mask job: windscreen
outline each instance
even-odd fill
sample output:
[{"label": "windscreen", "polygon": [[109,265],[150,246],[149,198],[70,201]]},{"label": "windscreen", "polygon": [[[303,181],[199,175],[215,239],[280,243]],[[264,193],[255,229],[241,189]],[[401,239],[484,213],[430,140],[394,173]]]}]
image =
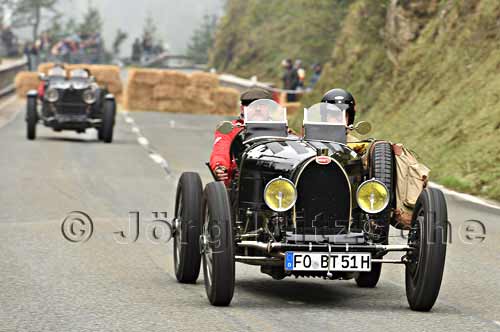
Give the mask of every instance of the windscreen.
[{"label": "windscreen", "polygon": [[83,69],[75,69],[70,72],[70,77],[73,79],[85,79],[89,78],[89,75],[87,71]]},{"label": "windscreen", "polygon": [[327,103],[318,103],[308,108],[304,109],[304,124],[321,124],[342,125],[346,126],[347,125],[346,121],[345,110],[343,110],[336,105]]},{"label": "windscreen", "polygon": [[64,69],[60,67],[53,67],[55,68],[51,68],[48,72],[48,76],[51,77],[66,77],[66,73],[65,69]]},{"label": "windscreen", "polygon": [[244,112],[245,123],[266,123],[264,122],[273,123],[287,123],[286,109],[274,101],[269,99],[260,99],[251,103],[249,106],[245,107]]}]

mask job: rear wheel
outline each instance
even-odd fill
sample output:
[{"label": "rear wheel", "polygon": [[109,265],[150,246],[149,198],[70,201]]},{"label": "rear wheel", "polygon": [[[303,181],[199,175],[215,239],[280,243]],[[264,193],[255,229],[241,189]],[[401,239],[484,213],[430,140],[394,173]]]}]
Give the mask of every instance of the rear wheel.
[{"label": "rear wheel", "polygon": [[195,283],[199,274],[201,257],[200,253],[199,240],[202,218],[202,183],[200,177],[197,173],[187,172],[181,175],[177,188],[174,225],[174,239],[173,244],[174,248],[174,264],[176,277],[179,282],[184,283]]},{"label": "rear wheel", "polygon": [[438,296],[441,284],[445,261],[446,252],[447,230],[447,208],[445,199],[443,194],[440,190],[433,188],[426,188],[420,195],[417,201],[412,218],[411,227],[408,237],[408,244],[415,249],[409,253],[406,268],[405,282],[406,284],[406,295],[411,309],[418,311],[429,311],[433,306]]},{"label": "rear wheel", "polygon": [[203,265],[205,285],[207,296],[211,304],[217,306],[225,306],[229,305],[233,297],[235,282],[235,266],[233,252],[233,240],[231,222],[231,210],[227,191],[222,182],[212,182],[207,185],[205,189],[203,203],[203,231],[200,241],[202,246],[203,256]]},{"label": "rear wheel", "polygon": [[36,126],[38,121],[37,106],[37,101],[36,97],[28,97],[27,102],[26,118],[27,126],[27,139],[30,140],[34,140],[36,137]]},{"label": "rear wheel", "polygon": [[[375,178],[385,184],[391,196],[391,198],[387,208],[376,216],[375,215],[374,222],[371,226],[375,237],[374,242],[386,244],[388,243],[388,239],[390,220],[390,215],[392,206],[395,181],[394,180],[394,158],[391,144],[387,142],[377,142],[373,148],[371,156],[371,178]],[[379,280],[381,272],[382,264],[373,262],[371,272],[361,272],[355,280],[359,287],[364,287],[371,288],[375,287]]]},{"label": "rear wheel", "polygon": [[115,119],[116,109],[116,105],[115,100],[111,99],[106,99],[104,102],[102,120],[101,127],[99,131],[98,129],[98,134],[101,139],[106,143],[111,143],[113,139],[113,134]]}]

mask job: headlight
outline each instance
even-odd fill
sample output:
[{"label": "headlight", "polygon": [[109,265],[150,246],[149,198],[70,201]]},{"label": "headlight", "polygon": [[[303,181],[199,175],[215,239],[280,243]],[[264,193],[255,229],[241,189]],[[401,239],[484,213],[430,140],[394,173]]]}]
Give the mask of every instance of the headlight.
[{"label": "headlight", "polygon": [[96,100],[96,95],[95,91],[91,89],[88,89],[83,92],[83,99],[85,103],[89,104],[93,104]]},{"label": "headlight", "polygon": [[46,100],[52,103],[56,102],[59,98],[59,93],[56,88],[50,88],[45,92],[45,96]]},{"label": "headlight", "polygon": [[360,208],[364,211],[370,214],[375,214],[380,212],[384,210],[387,206],[389,202],[389,193],[387,187],[381,182],[377,180],[374,179],[363,182],[358,188],[356,196],[357,202]]},{"label": "headlight", "polygon": [[273,210],[277,212],[283,212],[288,210],[293,207],[296,201],[297,197],[297,193],[296,189],[294,185],[290,180],[280,177],[270,181],[266,186],[264,192],[264,200],[268,207]]}]

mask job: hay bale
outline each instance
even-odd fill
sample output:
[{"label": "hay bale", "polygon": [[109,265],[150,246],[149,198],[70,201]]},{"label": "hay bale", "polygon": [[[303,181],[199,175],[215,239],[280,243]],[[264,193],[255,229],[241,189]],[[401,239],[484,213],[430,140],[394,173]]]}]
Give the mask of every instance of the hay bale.
[{"label": "hay bale", "polygon": [[153,88],[153,98],[157,100],[164,100],[166,99],[171,100],[175,100],[184,99],[185,95],[185,90],[182,86],[166,84],[160,84],[162,85],[158,85]]},{"label": "hay bale", "polygon": [[219,80],[217,75],[215,74],[203,72],[195,72],[190,75],[191,80],[191,84],[197,87],[204,89],[216,89],[219,85]]},{"label": "hay bale", "polygon": [[181,87],[185,87],[191,84],[190,76],[184,73],[177,71],[167,70],[163,70],[161,73],[161,79],[160,84],[165,85],[171,85]]},{"label": "hay bale", "polygon": [[157,101],[157,110],[167,112],[184,112],[185,108],[185,100],[159,100],[161,101]]},{"label": "hay bale", "polygon": [[39,83],[38,73],[34,72],[25,71],[21,71],[16,75],[15,80],[16,95],[21,98],[25,98],[28,91],[33,89],[37,90]]},{"label": "hay bale", "polygon": [[230,108],[234,110],[237,109],[240,103],[240,95],[239,91],[233,88],[220,87],[211,92],[211,99],[217,107],[226,108]]},{"label": "hay bale", "polygon": [[187,99],[185,100],[184,100],[182,112],[194,114],[214,114],[216,110],[216,105],[211,100],[205,99]]},{"label": "hay bale", "polygon": [[126,89],[125,96],[125,101],[124,105],[126,109],[133,110],[156,110],[157,106],[156,102],[153,97],[153,89],[151,86],[137,83],[138,82],[129,82]]},{"label": "hay bale", "polygon": [[154,85],[159,84],[162,78],[162,71],[154,69],[131,69],[129,75],[129,82],[153,86]]},{"label": "hay bale", "polygon": [[39,64],[38,68],[38,72],[46,74],[48,74],[48,72],[53,66],[54,68],[55,63],[50,62],[48,63],[43,63]]}]

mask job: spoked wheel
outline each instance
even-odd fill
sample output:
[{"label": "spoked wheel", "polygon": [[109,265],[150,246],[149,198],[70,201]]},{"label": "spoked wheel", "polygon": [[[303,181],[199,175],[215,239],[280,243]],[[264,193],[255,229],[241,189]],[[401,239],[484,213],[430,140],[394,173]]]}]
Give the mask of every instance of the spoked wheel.
[{"label": "spoked wheel", "polygon": [[440,190],[433,188],[426,188],[421,194],[417,200],[408,237],[408,244],[415,249],[409,253],[405,277],[407,298],[411,309],[418,311],[429,311],[433,306],[438,296],[441,284],[445,261],[446,252],[447,230],[447,208],[445,199],[443,194]]},{"label": "spoked wheel", "polygon": [[177,187],[174,226],[174,264],[176,277],[179,282],[184,283],[195,283],[199,274],[201,258],[199,243],[199,239],[202,220],[202,183],[200,177],[197,173],[187,172],[182,174]]},{"label": "spoked wheel", "polygon": [[[379,142],[374,145],[371,155],[371,172],[370,176],[382,182],[387,188],[391,196],[388,206],[384,211],[375,216],[374,221],[375,221],[371,226],[376,237],[375,242],[384,244],[388,243],[389,228],[390,222],[390,214],[391,212],[393,199],[392,194],[395,190],[394,167],[394,158],[391,145],[387,142]],[[376,286],[380,278],[382,265],[381,263],[373,263],[372,268],[370,272],[362,272],[355,278],[356,282],[359,287],[372,288]]]},{"label": "spoked wheel", "polygon": [[36,97],[28,97],[27,102],[26,118],[27,126],[27,139],[30,140],[34,140],[36,137],[36,127],[38,120],[37,105],[37,101]]},{"label": "spoked wheel", "polygon": [[233,297],[235,281],[235,266],[233,254],[233,240],[231,222],[231,212],[230,205],[226,189],[222,182],[212,182],[207,185],[205,189],[203,201],[203,232],[200,239],[202,250],[205,287],[208,299],[212,305],[219,306],[225,306],[229,305]]}]

